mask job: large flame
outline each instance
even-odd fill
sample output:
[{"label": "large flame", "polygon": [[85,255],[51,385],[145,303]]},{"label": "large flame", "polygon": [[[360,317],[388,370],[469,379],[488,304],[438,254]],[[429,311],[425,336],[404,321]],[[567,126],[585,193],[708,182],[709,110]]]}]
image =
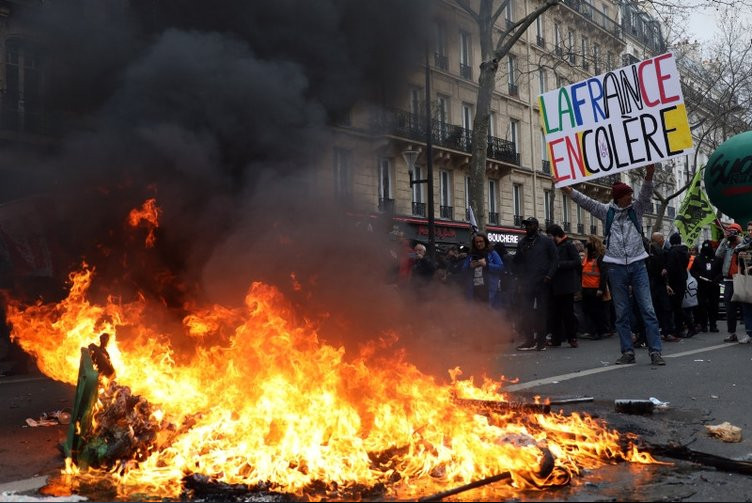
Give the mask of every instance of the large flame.
[{"label": "large flame", "polygon": [[[262,283],[252,283],[240,308],[211,305],[193,309],[178,330],[182,348],[189,341],[193,349],[187,357],[167,341],[179,338],[154,324],[153,307],[143,297],[129,303],[112,296],[98,306],[86,297],[96,271],[87,265],[70,276],[70,295],[58,304],[9,305],[8,315],[14,339],[37,359],[40,370],[56,380],[76,384],[81,348],[97,342],[100,332],[112,334],[108,348],[118,382],[152,403],[154,421],[165,426],[155,450],[146,459],[116,470],[122,494],[148,490],[161,495],[178,496],[183,475],[198,472],[227,483],[262,484],[283,491],[316,498],[313,487],[340,488],[386,484],[389,496],[408,497],[440,490],[508,471],[513,488],[522,489],[561,484],[584,469],[615,460],[649,463],[655,460],[634,448],[622,449],[619,434],[588,416],[532,413],[482,413],[456,404],[456,397],[504,401],[498,382],[459,380],[459,370],[452,371],[452,384],[441,385],[406,361],[403,353],[390,349],[397,335],[386,333],[381,340],[367,343],[354,355],[319,340],[315,327],[305,320],[296,321],[295,313],[277,289]],[[543,479],[537,476],[546,450],[557,460],[553,471]],[[100,402],[108,398],[100,390]]]}]

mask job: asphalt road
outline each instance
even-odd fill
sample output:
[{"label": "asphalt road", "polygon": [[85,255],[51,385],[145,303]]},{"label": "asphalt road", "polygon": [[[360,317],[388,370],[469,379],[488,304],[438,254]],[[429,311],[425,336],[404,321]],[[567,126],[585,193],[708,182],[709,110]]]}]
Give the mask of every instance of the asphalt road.
[{"label": "asphalt road", "polygon": [[[598,341],[582,340],[579,348],[562,347],[540,352],[516,352],[514,342],[502,337],[468,344],[462,336],[435,346],[430,358],[423,358],[420,364],[427,372],[461,365],[466,375],[483,371],[494,377],[502,375],[518,378],[505,389],[522,399],[537,395],[555,398],[590,396],[594,401],[557,407],[565,412],[582,411],[605,419],[609,425],[622,431],[633,431],[650,444],[684,444],[694,450],[734,459],[752,461],[752,421],[750,405],[752,394],[752,344],[731,344],[722,342],[724,334],[703,334],[675,343],[663,343],[667,366],[653,367],[645,349],[637,349],[637,364],[617,367],[612,363],[619,355],[618,340],[614,337]],[[672,465],[654,466],[619,465],[585,473],[568,488],[526,495],[525,500],[548,501],[749,501],[752,496],[752,476],[729,473],[678,460],[661,458]],[[24,419],[71,405],[73,387],[51,381],[39,375],[29,375],[0,378],[0,492],[20,487],[18,480],[34,487],[34,477],[48,475],[60,469],[63,461],[57,447],[66,430],[62,426],[31,428],[24,427]],[[645,399],[655,397],[670,404],[668,409],[645,417],[615,413],[613,400],[625,398]],[[738,443],[725,443],[706,434],[704,426],[726,421],[742,428],[743,440]],[[466,493],[465,499],[493,499],[493,492]]]}]

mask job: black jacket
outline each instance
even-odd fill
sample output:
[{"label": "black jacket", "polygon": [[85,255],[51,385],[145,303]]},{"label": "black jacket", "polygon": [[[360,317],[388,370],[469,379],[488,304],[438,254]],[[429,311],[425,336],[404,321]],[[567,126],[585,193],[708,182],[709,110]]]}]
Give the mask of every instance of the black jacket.
[{"label": "black jacket", "polygon": [[687,270],[689,262],[689,252],[687,246],[679,244],[680,245],[673,245],[668,252],[666,258],[666,267],[668,274],[668,282],[674,291],[682,292],[685,291],[688,274]]},{"label": "black jacket", "polygon": [[551,238],[540,233],[530,236],[526,235],[518,242],[517,251],[514,257],[515,269],[520,289],[525,290],[537,289],[544,281],[545,276],[552,280],[558,267],[558,255],[556,246]]},{"label": "black jacket", "polygon": [[552,291],[553,295],[575,294],[581,288],[582,276],[582,265],[581,258],[577,249],[570,238],[566,237],[556,245],[558,254],[558,267],[552,281]]}]

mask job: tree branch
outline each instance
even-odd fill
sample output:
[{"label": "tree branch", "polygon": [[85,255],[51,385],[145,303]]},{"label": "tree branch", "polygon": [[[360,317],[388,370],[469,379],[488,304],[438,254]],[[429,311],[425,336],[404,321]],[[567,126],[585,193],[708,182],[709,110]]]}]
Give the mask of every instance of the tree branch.
[{"label": "tree branch", "polygon": [[467,0],[455,0],[456,4],[468,14],[476,23],[480,23],[480,18],[478,13],[473,10],[468,4]]},{"label": "tree branch", "polygon": [[491,26],[494,26],[499,17],[503,11],[509,3],[510,0],[503,0],[495,12],[492,14],[491,19]]}]

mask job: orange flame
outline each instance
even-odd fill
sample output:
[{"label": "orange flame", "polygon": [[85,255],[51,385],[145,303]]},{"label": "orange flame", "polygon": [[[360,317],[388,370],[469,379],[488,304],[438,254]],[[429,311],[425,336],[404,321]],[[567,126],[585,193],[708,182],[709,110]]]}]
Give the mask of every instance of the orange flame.
[{"label": "orange flame", "polygon": [[143,203],[140,209],[134,209],[129,212],[128,222],[132,227],[136,227],[142,223],[143,221],[148,228],[148,232],[145,243],[146,248],[150,248],[154,246],[156,241],[155,231],[159,226],[159,222],[158,220],[160,211],[155,198],[150,198]]},{"label": "orange flame", "polygon": [[[348,357],[343,347],[334,347],[319,340],[316,329],[305,322],[293,324],[293,311],[277,289],[261,283],[252,283],[241,307],[206,306],[183,318],[183,336],[196,346],[190,355],[179,355],[160,328],[150,324],[145,298],[127,304],[110,297],[104,305],[93,305],[85,297],[95,271],[85,265],[82,270],[71,275],[70,296],[58,304],[8,307],[15,341],[36,357],[41,370],[54,379],[73,384],[77,378],[80,348],[96,341],[102,331],[112,334],[109,350],[118,381],[154,404],[154,421],[183,426],[166,430],[157,449],[143,462],[133,462],[114,473],[123,496],[138,490],[177,497],[185,473],[202,473],[227,483],[269,483],[278,490],[316,498],[310,489],[317,482],[341,489],[358,485],[386,484],[389,497],[410,497],[444,489],[503,472],[511,472],[511,487],[519,490],[566,483],[575,474],[617,459],[650,464],[654,459],[632,447],[621,449],[619,434],[591,417],[575,414],[483,414],[455,405],[453,397],[505,400],[498,383],[487,379],[477,386],[472,379],[459,380],[460,369],[452,370],[452,384],[441,385],[406,361],[402,353],[382,356],[397,334],[366,344],[358,354]],[[556,457],[555,469],[544,481],[536,476],[545,447]],[[69,463],[68,473],[87,476]],[[92,471],[89,476],[103,476],[102,472]]]}]

